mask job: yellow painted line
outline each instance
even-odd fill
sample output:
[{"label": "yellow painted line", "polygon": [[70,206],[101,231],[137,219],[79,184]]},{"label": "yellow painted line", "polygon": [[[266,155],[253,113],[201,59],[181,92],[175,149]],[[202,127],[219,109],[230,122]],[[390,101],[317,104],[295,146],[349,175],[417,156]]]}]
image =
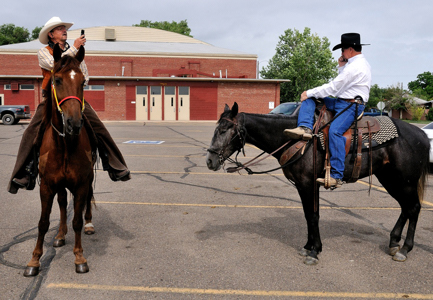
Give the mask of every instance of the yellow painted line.
[{"label": "yellow painted line", "polygon": [[[190,203],[160,203],[138,202],[133,202],[127,201],[123,202],[117,201],[102,201],[96,200],[96,204],[106,204],[129,205],[137,205],[160,206],[171,206],[194,207],[199,207],[222,208],[256,208],[279,209],[303,209],[303,206],[291,206],[269,205],[248,205],[226,204],[212,204]],[[323,210],[400,210],[400,207],[337,207],[321,206],[320,209]],[[428,210],[433,210],[432,208]]]},{"label": "yellow painted line", "polygon": [[[385,192],[387,192],[385,188],[375,185],[372,184],[372,188]],[[369,183],[359,180],[356,182],[358,183],[369,186]]]},{"label": "yellow painted line", "polygon": [[[187,172],[181,171],[177,172],[161,171],[160,172],[156,171],[129,171],[133,174],[173,174],[186,175],[184,174],[193,175],[227,175],[234,176],[232,175],[243,176],[251,176],[246,173],[240,173],[242,174],[236,173],[216,172]],[[284,176],[284,174],[254,174],[254,176],[270,176],[268,175],[277,176]],[[102,172],[104,170],[100,169],[97,169],[98,172]]]},{"label": "yellow painted line", "polygon": [[193,294],[222,295],[252,296],[273,297],[301,297],[324,298],[359,298],[382,299],[403,299],[407,298],[412,299],[433,299],[433,294],[389,293],[372,293],[336,292],[326,292],[312,291],[308,292],[300,291],[274,291],[252,290],[215,289],[178,288],[160,287],[128,286],[98,285],[90,284],[49,283],[46,288],[61,289],[71,289],[90,290],[111,291],[132,292],[155,293],[182,294]]},{"label": "yellow painted line", "polygon": [[[387,192],[385,188],[374,185],[372,185],[372,188],[385,192]],[[429,202],[430,201],[423,200],[422,204],[427,204],[425,205],[433,206],[433,203]],[[356,182],[358,183],[369,186],[369,183],[359,180]]]}]

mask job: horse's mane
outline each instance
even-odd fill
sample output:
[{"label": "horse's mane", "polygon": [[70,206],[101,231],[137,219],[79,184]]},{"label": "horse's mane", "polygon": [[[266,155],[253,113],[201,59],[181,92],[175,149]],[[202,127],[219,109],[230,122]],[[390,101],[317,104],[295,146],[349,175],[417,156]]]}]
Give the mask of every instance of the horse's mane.
[{"label": "horse's mane", "polygon": [[[288,116],[280,114],[263,114],[249,113],[241,112],[237,115],[243,115],[250,116],[254,118],[258,118],[266,120],[272,120],[276,122],[283,121],[287,121],[295,119],[297,119],[297,115],[295,116]],[[229,117],[230,115],[230,111],[224,111],[221,115],[217,123],[218,125],[224,119]]]}]

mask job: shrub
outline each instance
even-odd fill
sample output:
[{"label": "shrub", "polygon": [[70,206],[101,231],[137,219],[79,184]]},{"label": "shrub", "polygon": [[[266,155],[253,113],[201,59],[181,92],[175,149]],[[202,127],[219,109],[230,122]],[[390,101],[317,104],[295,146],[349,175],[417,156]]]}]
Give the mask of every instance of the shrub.
[{"label": "shrub", "polygon": [[420,120],[424,113],[425,109],[424,107],[420,106],[413,105],[410,109],[412,116],[412,120],[416,121]]},{"label": "shrub", "polygon": [[427,120],[432,121],[433,121],[433,107],[431,108],[430,108],[426,117]]}]

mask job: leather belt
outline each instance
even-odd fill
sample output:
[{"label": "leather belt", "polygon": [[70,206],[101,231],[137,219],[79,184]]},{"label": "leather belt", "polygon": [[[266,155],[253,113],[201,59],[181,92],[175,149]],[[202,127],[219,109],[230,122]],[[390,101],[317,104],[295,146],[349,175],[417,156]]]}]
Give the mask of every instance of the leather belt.
[{"label": "leather belt", "polygon": [[352,99],[339,98],[337,99],[343,100],[347,102],[354,103],[362,104],[363,105],[365,104],[362,100]]}]

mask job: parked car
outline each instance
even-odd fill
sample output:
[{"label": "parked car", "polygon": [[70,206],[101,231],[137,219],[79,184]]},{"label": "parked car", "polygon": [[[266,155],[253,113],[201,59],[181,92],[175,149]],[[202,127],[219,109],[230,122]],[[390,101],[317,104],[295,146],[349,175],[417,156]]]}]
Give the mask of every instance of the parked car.
[{"label": "parked car", "polygon": [[383,111],[381,111],[375,108],[372,108],[364,110],[364,116],[376,116],[387,115],[387,113]]},{"label": "parked car", "polygon": [[22,119],[29,119],[31,118],[30,107],[27,105],[0,105],[0,117],[4,125],[12,125],[17,123]]},{"label": "parked car", "polygon": [[430,153],[429,157],[430,165],[430,170],[433,171],[433,122],[421,128],[427,135],[430,142]]},{"label": "parked car", "polygon": [[297,114],[299,109],[301,105],[301,102],[284,102],[286,103],[282,103],[273,109],[269,114],[281,114],[289,116],[289,115],[293,115]]}]

